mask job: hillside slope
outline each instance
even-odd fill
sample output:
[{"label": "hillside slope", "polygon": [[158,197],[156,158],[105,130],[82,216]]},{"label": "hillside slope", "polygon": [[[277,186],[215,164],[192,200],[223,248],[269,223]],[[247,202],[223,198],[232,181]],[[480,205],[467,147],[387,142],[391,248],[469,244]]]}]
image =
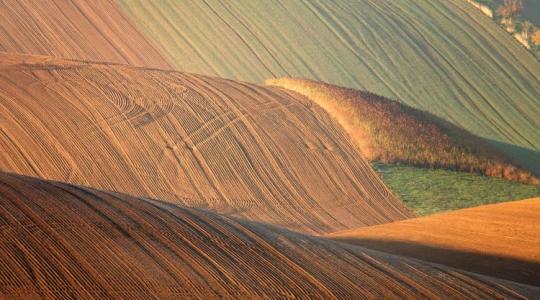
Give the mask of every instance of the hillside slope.
[{"label": "hillside slope", "polygon": [[186,297],[194,299],[234,299],[272,298],[349,299],[361,297],[372,298],[399,299],[418,297],[427,298],[491,298],[520,299],[524,296],[532,297],[540,293],[538,289],[380,253],[248,222],[231,219],[207,212],[124,195],[0,172],[0,209],[2,236],[0,243],[0,298],[23,298],[176,299]]},{"label": "hillside slope", "polygon": [[5,54],[1,56],[0,75],[0,170],[40,177],[155,198],[312,233],[321,233],[400,220],[412,215],[399,200],[390,193],[367,162],[360,156],[341,127],[324,110],[312,105],[309,100],[277,89],[220,79],[182,73],[143,69],[119,65],[92,64],[27,56]]},{"label": "hillside slope", "polygon": [[382,225],[336,233],[330,236],[335,239],[391,253],[413,257],[475,272],[540,286],[540,198],[483,206]]},{"label": "hillside slope", "polygon": [[477,9],[462,0],[398,0],[390,1],[368,0],[328,2],[322,1],[270,1],[218,0],[169,2],[169,1],[118,0],[132,19],[178,68],[186,71],[254,82],[261,82],[272,77],[303,77],[368,91],[394,99],[399,99],[412,106],[432,113],[487,139],[494,141],[498,147],[520,160],[523,165],[540,175],[540,63],[511,37]]},{"label": "hillside slope", "polygon": [[82,0],[63,0],[45,1],[23,0],[8,0],[0,2],[0,51],[7,52],[47,55],[65,58],[125,63],[136,65],[146,65],[164,68],[169,68],[170,66],[153,44],[145,38],[117,4],[112,0],[86,1]]}]

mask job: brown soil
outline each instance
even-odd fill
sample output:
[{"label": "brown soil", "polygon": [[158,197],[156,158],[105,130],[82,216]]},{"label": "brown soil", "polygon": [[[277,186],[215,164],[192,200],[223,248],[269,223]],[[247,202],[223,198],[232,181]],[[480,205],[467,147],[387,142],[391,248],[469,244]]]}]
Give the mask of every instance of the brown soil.
[{"label": "brown soil", "polygon": [[118,65],[96,64],[31,57],[22,55],[2,54],[0,60],[8,62],[0,66],[0,107],[2,111],[0,133],[0,170],[155,198],[310,233],[324,233],[399,220],[412,216],[402,203],[390,193],[366,161],[360,157],[340,125],[333,121],[324,110],[313,106],[304,97],[294,97],[279,89],[177,72],[144,69]]},{"label": "brown soil", "polygon": [[540,198],[532,199],[484,206],[445,213],[362,229],[350,230],[329,235],[331,238],[391,253],[408,256],[470,271],[540,286]]},{"label": "brown soil", "polygon": [[166,68],[170,68],[169,64],[151,42],[147,40],[144,36],[122,11],[113,0],[88,1],[84,0],[58,0],[54,1],[14,0],[0,1],[0,51],[9,52],[47,55],[65,58],[125,63],[136,65]]},{"label": "brown soil", "polygon": [[2,235],[0,242],[0,298],[29,299],[33,298],[166,299],[258,299],[262,298],[343,299],[374,298],[383,299],[429,298],[498,298],[517,299],[539,293],[538,289],[385,254],[253,223],[236,220],[200,210],[57,182],[53,182],[0,172],[0,228]]}]

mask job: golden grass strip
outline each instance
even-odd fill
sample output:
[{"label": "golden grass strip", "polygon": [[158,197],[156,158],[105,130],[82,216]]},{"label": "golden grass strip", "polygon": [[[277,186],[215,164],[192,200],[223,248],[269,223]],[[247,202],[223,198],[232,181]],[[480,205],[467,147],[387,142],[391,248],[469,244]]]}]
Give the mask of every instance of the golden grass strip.
[{"label": "golden grass strip", "polygon": [[368,160],[389,163],[403,163],[425,167],[431,167],[472,172],[524,183],[539,185],[540,180],[528,171],[514,164],[511,159],[480,138],[427,112],[416,109],[399,102],[370,93],[306,79],[281,78],[266,80],[267,84],[284,88],[304,95],[323,108],[341,124],[357,145],[360,151]]}]

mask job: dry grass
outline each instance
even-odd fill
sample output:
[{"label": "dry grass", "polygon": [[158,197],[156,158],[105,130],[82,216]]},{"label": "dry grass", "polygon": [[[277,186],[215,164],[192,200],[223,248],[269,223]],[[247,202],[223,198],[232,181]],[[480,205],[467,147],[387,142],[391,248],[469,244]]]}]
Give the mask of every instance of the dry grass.
[{"label": "dry grass", "polygon": [[510,159],[482,139],[431,114],[407,106],[397,101],[388,99],[371,93],[341,87],[311,80],[286,78],[268,80],[266,84],[282,87],[299,93],[306,96],[326,110],[343,126],[357,145],[363,155],[369,160],[375,160],[387,163],[405,163],[417,166],[432,167],[472,172],[540,186],[540,179],[513,164]]}]

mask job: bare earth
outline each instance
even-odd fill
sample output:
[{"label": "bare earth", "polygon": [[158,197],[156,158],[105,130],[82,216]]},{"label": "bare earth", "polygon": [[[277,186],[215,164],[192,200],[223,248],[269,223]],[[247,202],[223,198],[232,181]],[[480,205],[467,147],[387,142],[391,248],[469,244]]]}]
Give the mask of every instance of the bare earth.
[{"label": "bare earth", "polygon": [[170,69],[169,64],[155,47],[132,23],[122,10],[113,0],[86,1],[82,0],[71,1],[67,0],[41,1],[27,0],[8,0],[0,2],[0,51],[19,53],[46,55],[65,58],[124,63],[141,66],[150,66]]},{"label": "bare earth", "polygon": [[[349,134],[327,112],[302,95],[274,87],[245,83],[283,76],[312,78],[397,98],[496,142],[498,147],[537,174],[540,144],[538,111],[540,65],[506,33],[462,0],[269,1],[265,0],[144,1],[130,0],[0,0],[0,299],[520,299],[540,299],[540,198],[482,207],[417,219],[386,187],[355,146]],[[235,79],[229,80],[176,71],[172,68]]]},{"label": "bare earth", "polygon": [[189,298],[196,299],[233,298],[240,299],[267,298],[354,299],[367,297],[380,299],[429,298],[498,298],[517,299],[539,293],[538,289],[381,253],[250,222],[236,220],[200,210],[57,182],[53,182],[0,172],[0,214],[2,237],[0,241],[0,297],[29,299],[34,298],[169,299]]},{"label": "bare earth", "polygon": [[466,270],[539,286],[540,282],[540,198],[488,205],[382,225],[334,233],[328,236],[334,239],[383,251],[417,258]]},{"label": "bare earth", "polygon": [[8,62],[0,66],[0,119],[0,170],[154,198],[280,226],[309,233],[324,233],[405,219],[412,215],[398,199],[393,196],[350,142],[345,132],[324,110],[312,105],[307,99],[273,88],[177,72],[143,69],[117,65],[91,64],[8,54],[2,54],[0,60]]}]

